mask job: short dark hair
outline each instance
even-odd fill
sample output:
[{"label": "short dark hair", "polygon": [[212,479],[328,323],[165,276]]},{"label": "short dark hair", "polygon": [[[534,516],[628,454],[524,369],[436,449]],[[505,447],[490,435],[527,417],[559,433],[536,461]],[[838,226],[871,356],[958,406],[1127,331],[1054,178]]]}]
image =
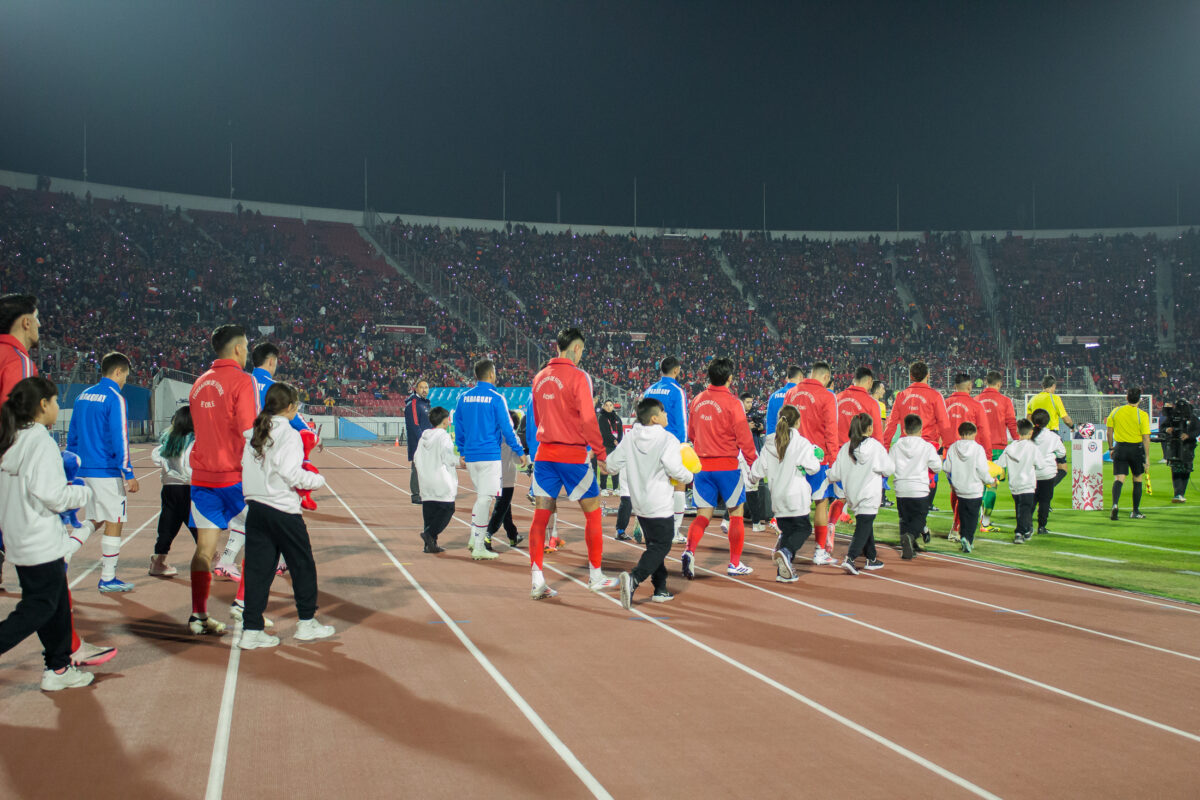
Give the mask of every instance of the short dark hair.
[{"label": "short dark hair", "polygon": [[676,367],[681,367],[681,363],[677,357],[673,356],[668,356],[660,361],[660,373],[666,375],[673,371]]},{"label": "short dark hair", "polygon": [[1048,389],[1056,386],[1057,382],[1055,376],[1048,374],[1043,377],[1042,381],[1042,385],[1043,389]]},{"label": "short dark hair", "polygon": [[1023,418],[1017,421],[1017,426],[1018,434],[1021,435],[1032,432],[1034,425],[1029,419]]},{"label": "short dark hair", "polygon": [[923,422],[920,416],[916,414],[909,414],[904,417],[904,430],[906,435],[915,435],[920,433],[923,429]]},{"label": "short dark hair", "polygon": [[559,352],[564,352],[576,341],[585,342],[585,338],[581,330],[575,327],[568,327],[560,330],[557,335],[556,342]]},{"label": "short dark hair", "polygon": [[922,361],[915,361],[910,364],[909,371],[910,377],[912,381],[920,382],[925,380],[928,376],[929,372],[927,364]]},{"label": "short dark hair", "polygon": [[960,372],[954,375],[954,385],[957,386],[964,383],[970,383],[972,379],[969,374]]},{"label": "short dark hair", "polygon": [[226,352],[230,343],[240,337],[246,337],[246,331],[243,326],[234,324],[224,324],[217,327],[214,331],[211,337],[210,343],[213,350],[216,355],[220,356]]},{"label": "short dark hair", "polygon": [[977,433],[977,428],[973,423],[964,421],[958,427],[958,435],[961,437],[965,437]]},{"label": "short dark hair", "polygon": [[432,408],[429,413],[429,419],[430,423],[433,427],[437,427],[439,425],[450,416],[450,412],[446,408],[439,406]]},{"label": "short dark hair", "polygon": [[987,372],[985,381],[990,386],[1003,384],[1003,376],[999,371],[991,370]]},{"label": "short dark hair", "polygon": [[[854,381],[856,383],[861,380],[868,377],[874,378],[873,372],[870,367],[864,365],[857,368],[855,372]],[[872,382],[872,386],[874,386],[874,379]]]},{"label": "short dark hair", "polygon": [[280,354],[279,348],[274,344],[270,342],[262,342],[254,347],[251,354],[252,365],[255,367],[261,367],[269,357],[274,356],[278,358]]},{"label": "short dark hair", "polygon": [[495,369],[495,365],[493,361],[489,359],[482,359],[474,364],[474,373],[477,380],[481,380]]},{"label": "short dark hair", "polygon": [[744,392],[740,395],[740,399],[744,401],[748,399],[753,400],[754,398],[753,394],[749,392]]},{"label": "short dark hair", "polygon": [[1140,401],[1141,395],[1140,387],[1127,389],[1126,395],[1127,403],[1136,404]]},{"label": "short dark hair", "polygon": [[644,398],[638,402],[636,409],[637,417],[637,421],[643,425],[648,425],[654,415],[663,409],[662,403],[656,399],[652,398]]},{"label": "short dark hair", "polygon": [[790,381],[795,378],[803,378],[804,374],[803,368],[795,364],[787,366],[787,379]]},{"label": "short dark hair", "polygon": [[824,361],[817,361],[812,364],[810,371],[810,374],[820,372],[831,373],[831,368],[828,362]]},{"label": "short dark hair", "polygon": [[131,363],[128,357],[119,352],[113,351],[104,355],[101,362],[101,374],[106,377],[116,370],[122,368],[127,370],[131,370]]},{"label": "short dark hair", "polygon": [[723,357],[719,357],[713,359],[709,364],[707,370],[708,377],[711,385],[716,386],[726,386],[733,372],[733,363],[729,358]]},{"label": "short dark hair", "polygon": [[18,319],[27,314],[35,313],[37,309],[37,301],[35,295],[12,293],[0,296],[0,335],[8,335]]},{"label": "short dark hair", "polygon": [[883,381],[877,379],[873,381],[873,382],[869,391],[873,394],[880,389],[886,387]]}]

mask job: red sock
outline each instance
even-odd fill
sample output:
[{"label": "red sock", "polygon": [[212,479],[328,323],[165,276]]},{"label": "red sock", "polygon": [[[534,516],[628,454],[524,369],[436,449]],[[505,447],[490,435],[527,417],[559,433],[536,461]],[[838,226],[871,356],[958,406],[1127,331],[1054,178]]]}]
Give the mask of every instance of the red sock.
[{"label": "red sock", "polygon": [[831,504],[829,514],[829,522],[836,524],[840,517],[844,508],[844,501],[838,499],[834,499]]},{"label": "red sock", "polygon": [[531,565],[539,570],[543,567],[546,532],[552,512],[548,509],[535,509],[529,536],[529,544]]},{"label": "red sock", "polygon": [[68,589],[68,602],[71,613],[71,617],[72,653],[76,652],[81,647],[82,642],[75,629],[73,609],[73,603],[70,592]]},{"label": "red sock", "polygon": [[728,535],[730,550],[730,563],[734,565],[740,564],[740,558],[742,553],[744,541],[744,517],[740,516],[734,516],[730,518]]},{"label": "red sock", "polygon": [[585,541],[588,554],[589,565],[594,568],[600,568],[602,563],[603,543],[602,511],[599,507],[590,512],[585,512]]},{"label": "red sock", "polygon": [[687,551],[694,553],[702,537],[709,522],[709,519],[698,513],[693,522],[689,528],[687,536],[687,543],[686,547]]},{"label": "red sock", "polygon": [[192,570],[191,575],[192,608],[193,614],[207,614],[207,606],[212,578],[212,571],[198,571]]},{"label": "red sock", "polygon": [[245,586],[245,561],[243,560],[241,567],[241,576],[236,597],[236,601],[244,604]]},{"label": "red sock", "polygon": [[828,551],[828,525],[815,525],[814,528],[817,546]]}]

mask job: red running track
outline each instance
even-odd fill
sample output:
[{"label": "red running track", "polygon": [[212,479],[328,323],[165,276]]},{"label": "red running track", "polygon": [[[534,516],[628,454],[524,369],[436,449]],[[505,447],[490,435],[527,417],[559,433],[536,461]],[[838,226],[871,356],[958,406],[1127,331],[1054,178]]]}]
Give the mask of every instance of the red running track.
[{"label": "red running track", "polygon": [[[773,537],[749,533],[745,561],[757,570],[744,578],[725,577],[726,543],[714,523],[700,548],[698,580],[683,581],[673,551],[670,604],[649,604],[643,591],[631,614],[611,597],[587,591],[581,513],[564,507],[559,526],[570,544],[546,562],[557,599],[530,602],[527,556],[506,549],[495,563],[474,563],[464,547],[473,492],[464,471],[457,519],[441,538],[451,549],[437,557],[420,553],[420,509],[408,501],[408,462],[393,448],[329,448],[316,459],[330,481],[317,511],[306,515],[320,571],[320,618],[339,629],[334,639],[303,645],[290,638],[296,621],[288,579],[276,579],[269,609],[284,640],[279,648],[242,653],[231,647],[233,637],[192,639],[183,628],[190,605],[187,578],[157,579],[145,575],[154,539],[159,483],[143,449],[137,462],[144,490],[133,497],[119,574],[138,587],[128,595],[100,595],[95,588],[98,542],[90,542],[71,567],[79,628],[86,638],[122,648],[90,688],[47,695],[37,689],[42,659],[35,639],[4,655],[0,672],[0,797],[426,797],[744,797],[786,793],[822,797],[1195,797],[1200,737],[1200,607],[1090,587],[950,557],[890,558],[881,574],[852,577],[834,569],[802,567],[798,584],[777,584],[768,556]],[[613,574],[634,564],[641,548],[608,539],[604,566]],[[236,587],[217,582],[213,609],[221,617]],[[172,563],[185,568],[192,546],[185,533],[173,548]],[[515,515],[524,532],[532,516],[520,488]],[[0,595],[0,614],[16,603],[12,592]]]}]

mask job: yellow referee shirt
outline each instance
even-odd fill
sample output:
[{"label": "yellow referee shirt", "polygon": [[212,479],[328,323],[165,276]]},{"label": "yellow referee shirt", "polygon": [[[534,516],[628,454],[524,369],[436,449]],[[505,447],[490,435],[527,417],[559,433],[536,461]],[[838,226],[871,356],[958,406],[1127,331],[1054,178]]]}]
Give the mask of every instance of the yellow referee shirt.
[{"label": "yellow referee shirt", "polygon": [[1061,399],[1058,395],[1043,391],[1034,396],[1025,409],[1027,418],[1036,410],[1044,409],[1050,417],[1047,429],[1056,432],[1059,428],[1061,418],[1067,416],[1067,413]]},{"label": "yellow referee shirt", "polygon": [[880,399],[879,403],[881,420],[886,419],[887,417],[888,411],[886,403]]},{"label": "yellow referee shirt", "polygon": [[1150,435],[1150,422],[1148,413],[1131,404],[1126,404],[1114,409],[1107,418],[1106,425],[1114,430],[1114,443],[1142,443],[1144,435]]}]

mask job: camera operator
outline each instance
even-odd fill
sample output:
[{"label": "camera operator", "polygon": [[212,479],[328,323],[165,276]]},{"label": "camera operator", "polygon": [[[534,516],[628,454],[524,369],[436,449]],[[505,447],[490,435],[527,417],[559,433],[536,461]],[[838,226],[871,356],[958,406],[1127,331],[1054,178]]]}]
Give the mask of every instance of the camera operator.
[{"label": "camera operator", "polygon": [[1197,438],[1200,434],[1200,420],[1189,403],[1182,399],[1164,402],[1160,424],[1160,438],[1166,459],[1171,469],[1174,493],[1173,503],[1184,503],[1186,490],[1193,467]]}]

